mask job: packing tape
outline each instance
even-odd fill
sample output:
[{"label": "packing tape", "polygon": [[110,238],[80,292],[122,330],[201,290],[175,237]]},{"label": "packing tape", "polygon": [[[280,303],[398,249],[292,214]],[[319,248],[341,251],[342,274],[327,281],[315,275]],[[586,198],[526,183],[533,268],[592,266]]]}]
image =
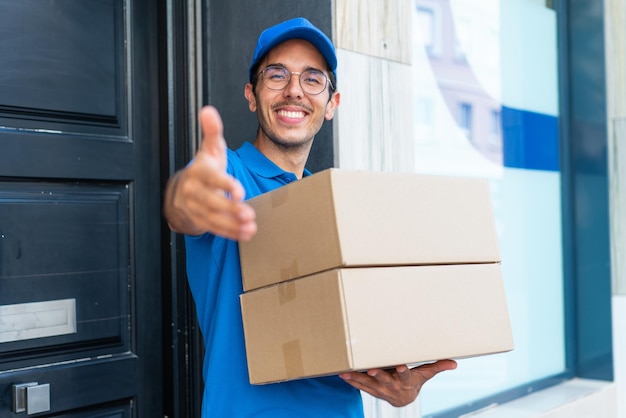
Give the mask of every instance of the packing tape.
[{"label": "packing tape", "polygon": [[295,284],[292,280],[288,282],[280,283],[278,286],[278,290],[279,304],[282,305],[289,302],[293,300],[297,297]]},{"label": "packing tape", "polygon": [[304,372],[303,361],[300,343],[299,339],[289,341],[283,344],[283,357],[287,379],[291,379],[300,377],[304,376]]},{"label": "packing tape", "polygon": [[280,269],[280,276],[282,280],[287,280],[293,278],[299,277],[300,276],[299,272],[298,263],[296,258],[293,258],[293,260],[290,265],[287,266]]}]

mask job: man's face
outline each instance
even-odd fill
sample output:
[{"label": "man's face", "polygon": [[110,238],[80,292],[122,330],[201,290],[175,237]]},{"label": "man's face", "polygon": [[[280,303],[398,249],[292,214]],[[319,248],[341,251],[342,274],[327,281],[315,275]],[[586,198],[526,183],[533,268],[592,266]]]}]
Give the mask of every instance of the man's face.
[{"label": "man's face", "polygon": [[[250,110],[257,113],[261,130],[256,141],[264,141],[268,140],[283,148],[292,148],[311,143],[314,137],[321,127],[324,119],[328,120],[332,119],[335,109],[339,103],[339,94],[335,93],[329,98],[330,93],[328,87],[318,95],[313,95],[305,93],[300,85],[298,74],[293,74],[289,83],[283,90],[272,90],[267,88],[260,79],[256,87],[256,92],[252,92],[252,84],[246,84],[245,94]],[[285,67],[289,72],[302,72],[308,69],[317,69],[328,75],[326,63],[319,51],[311,44],[303,40],[295,39],[280,44],[271,50],[264,59],[259,68],[261,71],[270,65],[277,65]]]}]

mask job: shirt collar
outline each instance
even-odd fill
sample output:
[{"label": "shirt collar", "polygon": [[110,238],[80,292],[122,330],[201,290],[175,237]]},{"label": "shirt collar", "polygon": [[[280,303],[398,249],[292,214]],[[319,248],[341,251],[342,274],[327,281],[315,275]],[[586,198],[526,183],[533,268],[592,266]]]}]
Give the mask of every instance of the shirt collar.
[{"label": "shirt collar", "polygon": [[[243,161],[246,161],[248,168],[253,171],[259,176],[267,178],[274,178],[279,177],[283,178],[287,175],[293,176],[295,181],[295,173],[288,172],[279,167],[258,150],[252,143],[246,141],[236,152],[241,157]],[[311,175],[311,172],[305,168],[303,175],[304,177]]]}]

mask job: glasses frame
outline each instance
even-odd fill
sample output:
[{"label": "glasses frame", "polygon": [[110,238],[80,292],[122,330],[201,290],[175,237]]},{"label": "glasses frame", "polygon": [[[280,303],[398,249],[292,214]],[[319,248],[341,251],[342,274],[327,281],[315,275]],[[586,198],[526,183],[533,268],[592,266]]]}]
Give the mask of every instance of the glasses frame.
[{"label": "glasses frame", "polygon": [[[314,68],[308,69],[304,71],[300,72],[289,71],[286,67],[278,65],[269,65],[258,73],[257,77],[261,79],[261,81],[265,87],[271,90],[276,91],[280,91],[285,89],[289,84],[293,75],[298,75],[298,81],[301,88],[304,92],[310,95],[316,96],[320,94],[326,90],[326,88],[330,86],[331,91],[334,87],[333,84],[329,77],[324,72]],[[317,93],[311,93],[306,90],[302,83],[302,75],[309,71],[316,71],[323,75],[326,81],[323,88]],[[289,76],[286,81],[285,85],[281,88],[275,88],[268,86],[265,82],[265,72],[273,68],[278,68],[284,70]]]}]

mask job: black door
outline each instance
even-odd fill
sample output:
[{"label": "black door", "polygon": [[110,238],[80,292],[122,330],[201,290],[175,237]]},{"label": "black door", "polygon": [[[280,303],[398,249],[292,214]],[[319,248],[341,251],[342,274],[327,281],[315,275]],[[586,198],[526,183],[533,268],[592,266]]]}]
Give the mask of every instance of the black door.
[{"label": "black door", "polygon": [[159,165],[157,51],[157,2],[147,0],[0,0],[0,417],[50,416],[59,417],[162,417],[162,363]]}]

